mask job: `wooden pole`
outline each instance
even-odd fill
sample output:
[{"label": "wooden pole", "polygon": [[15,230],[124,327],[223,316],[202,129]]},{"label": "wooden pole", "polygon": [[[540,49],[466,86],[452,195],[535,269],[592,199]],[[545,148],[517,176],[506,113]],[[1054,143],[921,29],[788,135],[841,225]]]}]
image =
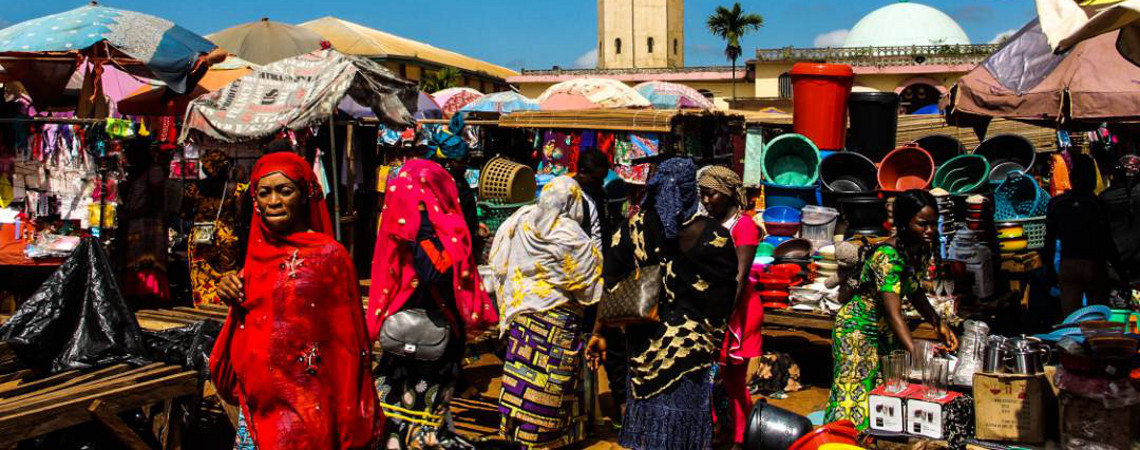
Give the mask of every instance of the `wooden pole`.
[{"label": "wooden pole", "polygon": [[336,239],[340,242],[341,236],[341,229],[340,218],[341,214],[339,202],[339,171],[335,141],[335,127],[331,117],[329,121],[330,158],[332,162],[333,170],[333,184],[332,189],[334,208],[334,214],[333,221]]},{"label": "wooden pole", "polygon": [[355,156],[353,151],[354,137],[354,125],[350,122],[346,127],[345,154],[347,170],[347,178],[346,183],[351,187],[346,192],[346,211],[351,221],[349,226],[350,236],[347,247],[351,256],[354,256],[356,221],[357,213],[354,205],[355,189],[352,189],[355,179]]}]

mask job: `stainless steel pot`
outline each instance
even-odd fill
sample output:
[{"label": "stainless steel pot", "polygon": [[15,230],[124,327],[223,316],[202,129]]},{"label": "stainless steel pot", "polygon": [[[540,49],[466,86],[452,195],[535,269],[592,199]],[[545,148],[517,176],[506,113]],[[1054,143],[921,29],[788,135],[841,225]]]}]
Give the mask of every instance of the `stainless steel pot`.
[{"label": "stainless steel pot", "polygon": [[1006,347],[1006,338],[999,336],[991,336],[985,348],[983,359],[983,364],[982,371],[986,373],[998,373],[1003,372],[1007,364],[1008,356],[1008,351]]}]

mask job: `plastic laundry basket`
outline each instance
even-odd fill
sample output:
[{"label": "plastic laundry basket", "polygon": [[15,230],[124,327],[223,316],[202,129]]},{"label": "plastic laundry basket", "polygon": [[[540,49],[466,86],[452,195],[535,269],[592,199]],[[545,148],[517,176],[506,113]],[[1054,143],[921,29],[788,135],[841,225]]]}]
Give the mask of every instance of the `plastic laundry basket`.
[{"label": "plastic laundry basket", "polygon": [[1040,186],[1032,176],[1016,170],[994,190],[994,196],[995,209],[994,220],[1002,221],[1040,217],[1045,215],[1050,196]]},{"label": "plastic laundry basket", "polygon": [[523,203],[531,201],[535,198],[537,188],[534,171],[530,167],[502,158],[492,158],[481,170],[478,185],[478,195],[480,200],[502,203]]}]

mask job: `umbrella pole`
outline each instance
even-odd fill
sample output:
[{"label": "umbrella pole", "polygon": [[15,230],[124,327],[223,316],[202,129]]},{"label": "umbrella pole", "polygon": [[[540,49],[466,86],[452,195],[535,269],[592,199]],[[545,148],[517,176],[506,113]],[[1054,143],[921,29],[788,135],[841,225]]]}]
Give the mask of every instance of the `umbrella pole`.
[{"label": "umbrella pole", "polygon": [[340,220],[341,214],[339,202],[339,166],[337,156],[335,141],[335,130],[334,121],[330,118],[329,122],[330,142],[330,157],[333,168],[333,185],[332,189],[334,208],[334,215],[333,220],[336,240],[340,241],[341,237],[341,225]]}]

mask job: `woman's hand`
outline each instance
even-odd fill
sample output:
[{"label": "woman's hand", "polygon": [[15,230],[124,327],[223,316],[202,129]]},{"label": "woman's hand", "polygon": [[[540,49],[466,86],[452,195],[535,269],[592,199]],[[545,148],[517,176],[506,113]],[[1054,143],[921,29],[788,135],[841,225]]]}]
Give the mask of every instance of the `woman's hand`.
[{"label": "woman's hand", "polygon": [[232,273],[223,276],[216,284],[216,289],[219,297],[230,306],[240,306],[244,301],[244,270]]},{"label": "woman's hand", "polygon": [[958,339],[956,335],[945,320],[940,320],[936,327],[936,333],[938,337],[945,345],[948,351],[956,351],[959,345]]},{"label": "woman's hand", "polygon": [[597,334],[593,334],[589,339],[586,350],[586,357],[589,368],[596,371],[599,365],[600,364],[605,362],[607,345],[605,338]]}]

